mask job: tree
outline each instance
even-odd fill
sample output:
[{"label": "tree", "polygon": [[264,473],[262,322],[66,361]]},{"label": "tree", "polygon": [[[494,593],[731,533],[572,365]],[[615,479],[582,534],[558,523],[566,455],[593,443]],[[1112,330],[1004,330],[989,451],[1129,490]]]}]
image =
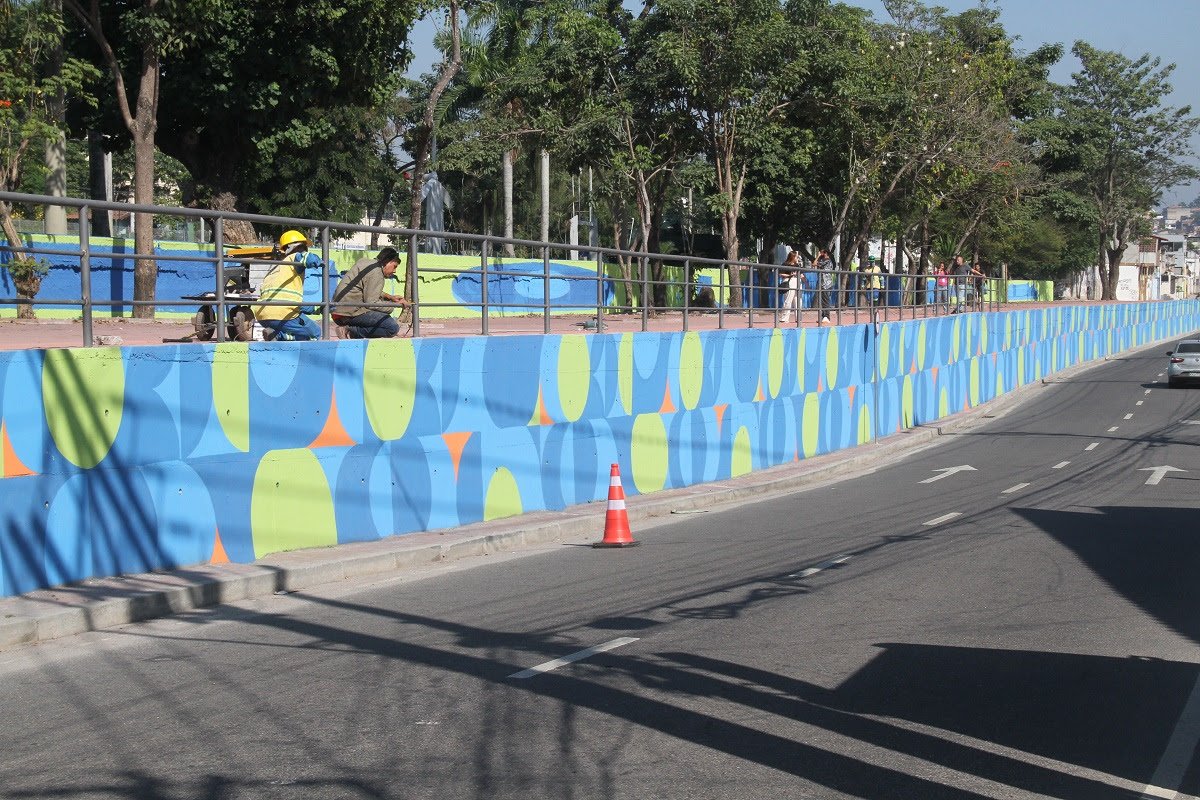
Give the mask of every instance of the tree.
[{"label": "tree", "polygon": [[[63,35],[63,19],[51,5],[40,0],[0,0],[0,190],[10,192],[20,189],[24,173],[24,161],[33,145],[57,139],[61,132],[57,124],[55,100],[60,97],[70,95],[84,102],[95,102],[83,92],[83,83],[95,73],[88,64],[76,58],[64,58],[58,69],[47,69],[52,59],[59,57],[57,49]],[[22,296],[32,297],[40,284],[41,265],[27,256],[13,222],[13,209],[9,203],[0,201],[0,223],[11,257],[6,265]],[[33,316],[31,306],[20,308],[20,316]]]},{"label": "tree", "polygon": [[[738,261],[740,252],[739,223],[749,169],[756,153],[756,140],[789,105],[788,90],[803,79],[804,62],[792,48],[795,32],[778,0],[661,0],[653,5],[647,17],[647,44],[659,62],[669,67],[682,102],[703,140],[715,177],[716,194],[711,200],[721,219],[721,232],[727,261]],[[728,268],[731,306],[741,305],[739,270]]]},{"label": "tree", "polygon": [[1200,123],[1188,106],[1177,108],[1162,104],[1172,88],[1168,80],[1175,65],[1161,66],[1160,60],[1146,55],[1132,60],[1117,52],[1103,51],[1079,40],[1071,50],[1081,62],[1081,69],[1060,92],[1058,113],[1041,128],[1048,155],[1066,187],[1084,203],[1096,236],[1102,299],[1114,300],[1121,257],[1128,244],[1146,230],[1148,210],[1160,201],[1163,190],[1196,178],[1200,173],[1188,161],[1192,155],[1190,140]]}]

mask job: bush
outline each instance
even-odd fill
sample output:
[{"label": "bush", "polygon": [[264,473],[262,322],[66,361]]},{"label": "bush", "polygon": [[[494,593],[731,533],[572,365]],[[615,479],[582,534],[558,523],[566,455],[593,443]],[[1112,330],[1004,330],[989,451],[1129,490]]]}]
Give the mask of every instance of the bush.
[{"label": "bush", "polygon": [[[31,258],[16,258],[2,265],[8,270],[19,298],[34,299],[38,293],[43,277],[49,272],[50,266],[47,261]],[[17,315],[19,319],[32,319],[36,317],[32,304],[27,302],[18,303],[18,311]]]}]

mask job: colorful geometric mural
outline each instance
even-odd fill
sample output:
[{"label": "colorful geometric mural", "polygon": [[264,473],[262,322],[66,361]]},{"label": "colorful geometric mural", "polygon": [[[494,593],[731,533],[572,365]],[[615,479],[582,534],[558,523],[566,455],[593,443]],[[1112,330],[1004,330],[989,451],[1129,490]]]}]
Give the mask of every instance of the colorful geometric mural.
[{"label": "colorful geometric mural", "polygon": [[1200,302],[1173,302],[1021,310],[843,327],[628,334],[158,346],[0,353],[0,596],[93,577],[226,560],[245,563],[273,552],[364,540],[600,500],[608,496],[608,465],[618,462],[630,495],[712,481],[845,448],[977,405],[1059,369],[1200,328]]}]

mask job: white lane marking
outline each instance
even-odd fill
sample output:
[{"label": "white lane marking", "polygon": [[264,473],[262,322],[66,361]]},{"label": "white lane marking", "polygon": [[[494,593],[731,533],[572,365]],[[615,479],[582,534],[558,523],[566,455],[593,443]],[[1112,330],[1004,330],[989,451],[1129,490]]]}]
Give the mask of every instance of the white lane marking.
[{"label": "white lane marking", "polygon": [[1099,444],[1099,442],[1094,442],[1085,447],[1085,451],[1091,451],[1095,449]]},{"label": "white lane marking", "polygon": [[1143,399],[1138,401],[1136,401],[1135,405],[1138,406],[1142,406],[1144,403]]},{"label": "white lane marking", "polygon": [[927,521],[923,523],[923,526],[934,526],[950,520],[962,515],[962,512],[951,512]]},{"label": "white lane marking", "polygon": [[525,670],[507,676],[513,679],[526,679],[558,668],[582,659],[623,646],[630,644],[639,640],[635,637],[621,637],[599,645],[592,647],[546,662]]},{"label": "white lane marking", "polygon": [[1125,415],[1124,416],[1124,420],[1128,420],[1132,419],[1133,415],[1134,414],[1130,413]]},{"label": "white lane marking", "polygon": [[1108,429],[1108,432],[1113,432],[1117,431],[1119,426],[1113,426]]},{"label": "white lane marking", "polygon": [[961,465],[953,467],[936,469],[932,471],[942,473],[921,481],[918,483],[925,484],[932,483],[960,472],[969,471],[978,471],[970,465]]},{"label": "white lane marking", "polygon": [[1009,494],[1014,493],[1021,490],[1030,485],[1030,483],[1026,482],[1024,483],[1020,483],[1009,488],[1003,491],[1002,494]]},{"label": "white lane marking", "polygon": [[1200,425],[1200,420],[1183,420],[1181,424],[1190,425]]},{"label": "white lane marking", "polygon": [[1179,797],[1178,790],[1187,771],[1200,740],[1200,679],[1198,679],[1178,721],[1164,753],[1149,783],[1142,792],[1141,800],[1156,799],[1174,800]]},{"label": "white lane marking", "polygon": [[1155,379],[1151,381],[1152,383],[1153,384],[1157,384],[1159,381],[1156,379]]},{"label": "white lane marking", "polygon": [[1072,462],[1069,461],[1062,461],[1052,467],[1052,469],[1061,469],[1067,466]]},{"label": "white lane marking", "polygon": [[1157,377],[1163,377],[1164,373],[1158,373]]},{"label": "white lane marking", "polygon": [[1146,389],[1144,392],[1145,395],[1149,395],[1151,393],[1152,389]]},{"label": "white lane marking", "polygon": [[1186,472],[1187,470],[1170,466],[1158,466],[1160,467],[1141,468],[1137,471],[1147,471],[1151,473],[1144,485],[1158,485],[1168,472]]},{"label": "white lane marking", "polygon": [[790,578],[805,578],[819,573],[825,570],[839,565],[845,563],[851,559],[850,555],[843,554],[788,576]]}]

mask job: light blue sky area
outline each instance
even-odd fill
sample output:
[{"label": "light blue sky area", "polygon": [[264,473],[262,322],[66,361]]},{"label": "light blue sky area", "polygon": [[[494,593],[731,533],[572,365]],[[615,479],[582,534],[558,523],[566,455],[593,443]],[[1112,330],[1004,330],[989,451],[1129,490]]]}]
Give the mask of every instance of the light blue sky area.
[{"label": "light blue sky area", "polygon": [[[1001,9],[1001,20],[1008,32],[1018,37],[1021,50],[1030,51],[1047,42],[1063,43],[1068,55],[1052,70],[1052,80],[1067,83],[1080,64],[1069,53],[1075,40],[1084,40],[1101,49],[1118,51],[1131,58],[1149,53],[1177,66],[1172,78],[1174,90],[1169,103],[1176,106],[1192,105],[1194,113],[1200,113],[1200,0],[1006,0],[996,4]],[[415,56],[409,72],[414,75],[429,71],[437,56],[429,42],[433,30],[432,23],[420,22],[414,29],[410,39]],[[1188,202],[1200,194],[1200,183],[1169,190],[1164,197],[1164,203]],[[869,9],[879,20],[888,18],[882,0],[853,0],[853,4]],[[955,13],[978,6],[978,0],[941,0],[937,4]],[[632,7],[640,7],[640,3],[626,2]]]}]

